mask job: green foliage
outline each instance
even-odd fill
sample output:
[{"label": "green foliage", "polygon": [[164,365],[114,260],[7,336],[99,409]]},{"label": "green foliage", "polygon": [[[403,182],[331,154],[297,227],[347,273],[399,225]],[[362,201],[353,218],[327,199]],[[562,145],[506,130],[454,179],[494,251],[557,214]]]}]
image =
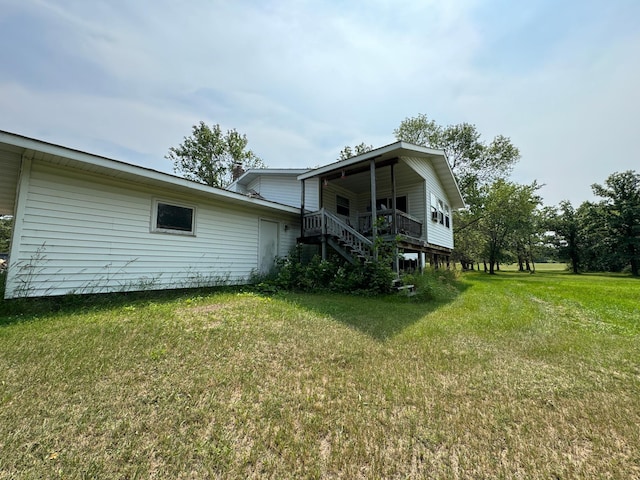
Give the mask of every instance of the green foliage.
[{"label": "green foliage", "polygon": [[272,273],[257,283],[257,287],[263,292],[270,293],[280,290],[303,292],[329,292],[346,293],[360,295],[373,295],[390,293],[392,289],[392,281],[395,277],[394,272],[387,266],[387,262],[381,261],[376,262],[372,261],[354,264],[340,262],[337,258],[330,260],[322,260],[317,254],[307,263],[300,262],[299,248],[295,248],[287,257],[283,257],[276,260],[276,265]]},{"label": "green foliage", "polygon": [[13,221],[13,217],[0,217],[0,252],[7,252],[9,251],[11,236]]},{"label": "green foliage", "polygon": [[374,146],[368,145],[363,142],[355,146],[353,149],[349,146],[345,146],[340,152],[338,159],[338,161],[342,161],[348,159],[352,157],[357,156],[370,151],[374,148],[372,147]]},{"label": "green foliage", "polygon": [[579,273],[580,269],[581,253],[582,241],[580,233],[581,227],[579,214],[569,201],[562,201],[559,206],[559,210],[553,209],[549,212],[548,223],[548,229],[554,232],[556,244],[558,248],[559,257],[570,262],[573,273]]},{"label": "green foliage", "polygon": [[605,225],[615,252],[621,261],[630,266],[631,272],[634,276],[638,276],[640,272],[640,175],[633,171],[628,171],[620,173],[614,173],[607,178],[604,186],[597,184],[592,185],[593,192],[604,199],[601,204],[605,218]]},{"label": "green foliage", "polygon": [[506,179],[520,158],[519,150],[512,144],[510,138],[500,135],[494,137],[488,144],[483,140],[475,125],[464,123],[442,126],[422,113],[414,117],[405,118],[394,132],[397,139],[415,144],[444,150],[467,205],[466,211],[454,213],[455,259],[461,262],[464,268],[481,259],[485,249],[480,239],[482,233],[478,230],[483,214],[484,188],[498,181]]},{"label": "green foliage", "polygon": [[445,150],[449,163],[468,204],[474,203],[473,198],[480,185],[491,183],[507,177],[515,164],[520,158],[519,150],[513,145],[508,137],[498,135],[488,144],[483,141],[475,125],[467,123],[441,126],[422,113],[414,117],[406,118],[394,132],[397,139],[418,145]]},{"label": "green foliage", "polygon": [[534,194],[539,187],[535,182],[530,185],[520,185],[502,180],[498,180],[491,185],[484,186],[482,190],[482,216],[478,223],[478,230],[482,236],[482,244],[484,248],[483,257],[488,260],[490,273],[494,273],[495,265],[504,259],[505,248],[515,239],[526,237],[532,233],[535,229],[533,225],[534,212],[541,202],[541,198]]},{"label": "green foliage", "polygon": [[421,301],[449,301],[455,298],[459,293],[458,286],[459,274],[457,271],[449,269],[436,269],[430,268],[421,273],[408,274],[403,277],[403,281],[405,285],[415,285],[415,295],[411,298]]},{"label": "green foliage", "polygon": [[619,272],[627,269],[635,276],[639,275],[640,263],[640,175],[631,170],[620,173],[614,173],[607,178],[604,186],[597,184],[592,185],[594,193],[604,199],[599,202],[585,202],[576,209],[568,202],[561,202],[559,209],[552,209],[548,228],[554,232],[554,239],[561,257],[571,262],[574,273],[581,271],[604,271]]},{"label": "green foliage", "polygon": [[204,183],[210,186],[221,187],[229,185],[232,181],[232,170],[238,166],[244,169],[265,167],[263,161],[251,151],[246,149],[248,141],[246,135],[239,134],[235,129],[229,130],[224,135],[218,123],[210,127],[202,121],[192,127],[192,135],[184,138],[183,143],[176,147],[171,147],[165,158],[174,162],[174,171],[188,179]]}]

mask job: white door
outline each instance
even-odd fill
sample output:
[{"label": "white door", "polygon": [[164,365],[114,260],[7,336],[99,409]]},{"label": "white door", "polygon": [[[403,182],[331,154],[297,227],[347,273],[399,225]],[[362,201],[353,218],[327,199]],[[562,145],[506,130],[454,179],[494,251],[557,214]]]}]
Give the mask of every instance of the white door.
[{"label": "white door", "polygon": [[276,222],[260,219],[259,238],[259,256],[258,261],[259,271],[262,275],[268,273],[273,267],[275,259],[278,254],[278,240],[279,224]]}]

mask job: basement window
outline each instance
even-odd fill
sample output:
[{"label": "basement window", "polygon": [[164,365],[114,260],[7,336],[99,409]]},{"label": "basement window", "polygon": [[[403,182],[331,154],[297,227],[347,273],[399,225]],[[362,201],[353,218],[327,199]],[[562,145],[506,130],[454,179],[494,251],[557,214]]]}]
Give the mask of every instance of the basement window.
[{"label": "basement window", "polygon": [[187,235],[195,235],[195,207],[183,205],[179,205],[159,200],[154,201],[152,229],[153,232],[178,234]]}]

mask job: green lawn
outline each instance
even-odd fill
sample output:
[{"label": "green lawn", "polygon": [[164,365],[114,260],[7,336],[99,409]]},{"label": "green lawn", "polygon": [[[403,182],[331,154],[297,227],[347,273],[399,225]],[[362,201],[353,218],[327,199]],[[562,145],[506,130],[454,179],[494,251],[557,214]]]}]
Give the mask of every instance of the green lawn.
[{"label": "green lawn", "polygon": [[0,305],[13,313],[0,316],[0,478],[348,478],[560,478],[640,478],[640,281],[626,276],[584,275],[540,271],[534,275],[506,271],[494,276],[474,272],[463,275],[457,293],[432,304],[396,297],[373,299],[333,295],[285,294],[269,297],[243,292],[173,293],[156,296],[107,297],[75,303],[26,302]]}]

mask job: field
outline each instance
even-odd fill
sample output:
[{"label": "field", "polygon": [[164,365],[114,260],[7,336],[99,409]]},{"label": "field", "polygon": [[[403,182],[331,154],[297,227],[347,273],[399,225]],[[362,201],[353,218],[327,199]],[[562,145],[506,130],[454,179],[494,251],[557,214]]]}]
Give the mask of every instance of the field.
[{"label": "field", "polygon": [[0,384],[0,479],[16,478],[346,478],[541,478],[640,478],[640,281],[626,276],[580,275],[540,270],[534,275],[503,271],[493,277],[476,271],[462,276],[456,288],[428,303],[397,297],[371,299],[336,295],[281,294],[270,296],[238,291],[180,292],[157,295],[114,296],[64,302],[0,303]]}]

